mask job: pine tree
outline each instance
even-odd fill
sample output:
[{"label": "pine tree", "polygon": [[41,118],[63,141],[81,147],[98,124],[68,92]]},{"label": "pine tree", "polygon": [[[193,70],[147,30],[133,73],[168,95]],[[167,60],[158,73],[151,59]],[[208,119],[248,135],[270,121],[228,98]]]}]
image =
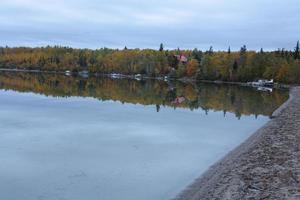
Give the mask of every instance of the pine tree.
[{"label": "pine tree", "polygon": [[162,43],[160,45],[159,51],[163,51],[164,49],[164,47]]},{"label": "pine tree", "polygon": [[238,70],[238,65],[237,60],[235,60],[233,66],[233,70],[236,71]]},{"label": "pine tree", "polygon": [[244,45],[241,47],[240,54],[243,55],[247,52],[247,48],[246,45]]},{"label": "pine tree", "polygon": [[300,52],[299,41],[299,39],[295,48],[294,57],[296,59],[300,59]]},{"label": "pine tree", "polygon": [[208,52],[210,56],[211,55],[213,54],[213,47],[211,45]]},{"label": "pine tree", "polygon": [[156,105],[156,111],[159,112],[160,110],[160,105]]},{"label": "pine tree", "polygon": [[81,51],[80,50],[78,63],[80,66],[81,67],[86,67],[87,65],[87,60],[85,54]]},{"label": "pine tree", "polygon": [[202,56],[202,52],[200,51],[196,48],[192,51],[192,54],[193,58],[197,59],[200,63],[201,62]]},{"label": "pine tree", "polygon": [[241,67],[245,67],[247,58],[247,49],[246,45],[243,45],[241,48],[240,52],[240,56],[239,63]]},{"label": "pine tree", "polygon": [[265,53],[264,52],[263,48],[261,48],[260,51],[261,54]]},{"label": "pine tree", "polygon": [[281,57],[284,58],[286,56],[285,53],[286,52],[284,47],[283,49],[282,47],[281,52]]}]

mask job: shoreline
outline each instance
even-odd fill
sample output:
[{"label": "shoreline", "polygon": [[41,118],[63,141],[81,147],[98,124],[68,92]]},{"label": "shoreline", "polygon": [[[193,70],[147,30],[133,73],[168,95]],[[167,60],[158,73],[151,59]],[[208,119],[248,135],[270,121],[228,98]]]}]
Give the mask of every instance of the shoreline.
[{"label": "shoreline", "polygon": [[[198,80],[194,78],[185,77],[177,78],[170,78],[166,79],[163,77],[153,77],[142,75],[142,77],[137,78],[135,75],[117,74],[117,76],[114,75],[114,73],[106,74],[108,73],[88,73],[81,75],[80,72],[70,72],[72,73],[67,75],[65,71],[46,71],[36,70],[18,69],[14,69],[0,68],[0,73],[1,71],[6,72],[15,72],[32,73],[36,73],[57,74],[69,76],[80,76],[84,78],[88,78],[89,76],[100,77],[106,77],[116,79],[132,79],[140,81],[141,80],[156,80],[168,82],[171,81],[179,81],[183,83],[188,83],[192,84],[199,83],[204,83],[223,84],[236,85],[248,87],[254,87],[252,86],[247,84],[247,82],[238,82],[215,80]],[[292,85],[285,84],[275,83],[273,88],[282,89],[288,89],[292,87]]]},{"label": "shoreline", "polygon": [[273,112],[271,120],[257,131],[239,146],[213,165],[197,179],[174,198],[176,200],[193,200],[212,199],[229,200],[252,199],[300,199],[300,118],[300,87],[293,87],[290,91],[290,96],[288,100],[275,111]]}]

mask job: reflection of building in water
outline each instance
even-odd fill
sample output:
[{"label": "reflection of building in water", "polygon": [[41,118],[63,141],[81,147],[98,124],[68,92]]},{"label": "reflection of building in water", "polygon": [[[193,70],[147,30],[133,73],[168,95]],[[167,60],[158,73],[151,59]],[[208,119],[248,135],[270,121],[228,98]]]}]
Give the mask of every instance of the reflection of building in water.
[{"label": "reflection of building in water", "polygon": [[172,101],[172,103],[177,105],[183,103],[185,101],[185,97],[181,97],[183,96],[180,97],[176,97],[174,101]]}]

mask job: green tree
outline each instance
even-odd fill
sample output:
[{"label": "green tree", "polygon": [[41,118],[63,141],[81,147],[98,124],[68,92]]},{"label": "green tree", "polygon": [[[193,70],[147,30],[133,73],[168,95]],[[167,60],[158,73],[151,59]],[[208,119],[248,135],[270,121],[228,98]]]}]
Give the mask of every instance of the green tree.
[{"label": "green tree", "polygon": [[214,53],[213,48],[211,45],[208,51],[208,54],[211,55]]},{"label": "green tree", "polygon": [[298,41],[295,48],[294,54],[294,58],[296,59],[300,59],[300,51],[299,47],[300,49],[299,45],[299,41]]},{"label": "green tree", "polygon": [[260,54],[263,54],[264,52],[263,48],[260,49]]},{"label": "green tree", "polygon": [[177,77],[180,77],[178,78],[183,77],[186,75],[186,67],[181,61],[178,65],[178,69],[176,71]]},{"label": "green tree", "polygon": [[243,45],[240,50],[240,62],[239,62],[242,67],[245,67],[246,66],[247,58],[247,49],[246,45]]},{"label": "green tree", "polygon": [[245,46],[244,44],[241,48],[240,53],[241,56],[246,54],[247,50],[246,44]]},{"label": "green tree", "polygon": [[3,55],[4,53],[4,48],[2,47],[0,47],[0,55]]},{"label": "green tree", "polygon": [[159,50],[160,51],[162,52],[164,50],[164,46],[161,42]]},{"label": "green tree", "polygon": [[201,62],[202,57],[203,55],[202,56],[202,51],[199,51],[196,47],[192,52],[192,57],[197,60],[199,61],[197,62]]},{"label": "green tree", "polygon": [[233,64],[233,71],[235,71],[235,73],[238,69],[238,64],[236,59]]},{"label": "green tree", "polygon": [[231,54],[231,47],[229,46],[227,53],[230,54]]}]

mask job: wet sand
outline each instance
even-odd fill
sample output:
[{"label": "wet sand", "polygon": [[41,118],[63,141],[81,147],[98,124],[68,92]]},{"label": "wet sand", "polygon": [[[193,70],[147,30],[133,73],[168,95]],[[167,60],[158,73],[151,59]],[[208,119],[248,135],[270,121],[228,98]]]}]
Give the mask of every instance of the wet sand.
[{"label": "wet sand", "polygon": [[273,119],[261,128],[237,148],[231,152],[221,160],[215,164],[205,173],[175,198],[177,200],[209,200],[214,199],[231,200],[252,199],[250,200],[261,199],[287,199],[292,200],[300,199],[300,87],[293,87],[290,92],[290,99],[273,113]]}]

